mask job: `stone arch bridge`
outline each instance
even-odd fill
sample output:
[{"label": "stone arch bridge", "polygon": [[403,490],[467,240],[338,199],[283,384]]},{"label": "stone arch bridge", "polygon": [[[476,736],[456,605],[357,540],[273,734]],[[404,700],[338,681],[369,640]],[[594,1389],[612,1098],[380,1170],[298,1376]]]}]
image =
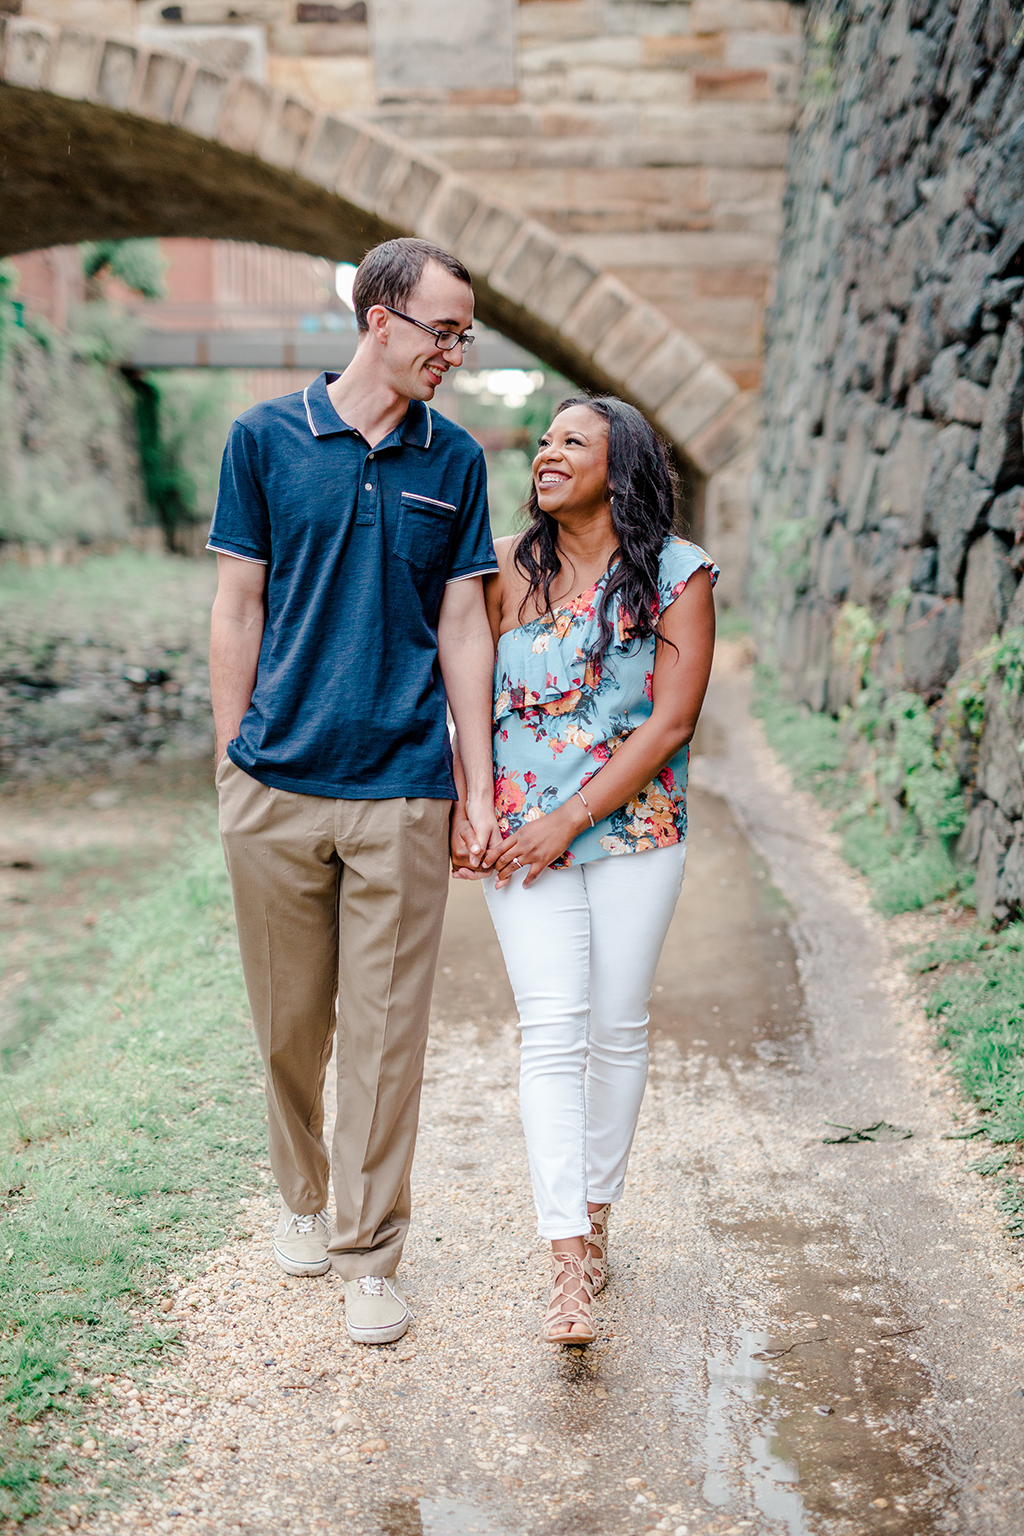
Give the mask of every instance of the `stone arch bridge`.
[{"label": "stone arch bridge", "polygon": [[724,370],[662,314],[546,228],[366,120],[327,113],[259,82],[115,37],[23,18],[0,17],[0,255],[87,239],[177,235],[252,241],[356,263],[371,244],[402,233],[428,237],[456,252],[473,274],[479,318],[586,388],[617,393],[639,407],[676,448],[698,527],[707,484],[725,484],[747,462],[755,426],[750,402]]}]

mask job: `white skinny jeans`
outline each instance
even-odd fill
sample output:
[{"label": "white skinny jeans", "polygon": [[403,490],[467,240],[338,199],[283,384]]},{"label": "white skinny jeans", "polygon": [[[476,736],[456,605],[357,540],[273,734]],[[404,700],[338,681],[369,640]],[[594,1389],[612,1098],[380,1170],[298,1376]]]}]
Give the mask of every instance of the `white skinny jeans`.
[{"label": "white skinny jeans", "polygon": [[520,1103],[541,1237],[553,1240],[585,1235],[591,1230],[586,1203],[616,1202],[623,1192],[627,1163],[648,1075],[647,1010],[657,963],[680,891],[685,861],[685,844],[545,871],[528,891],[519,872],[498,891],[492,878],[484,882],[486,897],[516,998],[521,1030]]}]

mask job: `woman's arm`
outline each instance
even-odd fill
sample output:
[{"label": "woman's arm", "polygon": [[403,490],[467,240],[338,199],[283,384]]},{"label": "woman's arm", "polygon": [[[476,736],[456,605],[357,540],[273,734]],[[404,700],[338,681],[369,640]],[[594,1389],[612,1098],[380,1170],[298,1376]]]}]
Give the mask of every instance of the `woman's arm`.
[{"label": "woman's arm", "polygon": [[[500,840],[483,848],[470,817],[467,806],[468,790],[467,779],[456,731],[453,740],[453,769],[458,795],[458,799],[452,810],[451,825],[451,850],[453,874],[456,878],[468,879],[479,878],[488,871],[500,849]],[[501,626],[502,583],[500,572],[484,577],[484,595],[487,618],[495,650]],[[493,678],[493,648],[491,675]],[[499,546],[508,541],[498,540]]]},{"label": "woman's arm", "polygon": [[518,864],[531,866],[524,884],[528,886],[591,824],[588,809],[595,823],[622,807],[651,782],[694,733],[710,675],[715,635],[715,617],[710,574],[703,568],[692,574],[680,596],[666,609],[657,628],[665,643],[658,643],[653,677],[652,712],[583,788],[587,806],[576,794],[560,808],[522,826],[513,839],[505,840],[495,867],[499,885],[509,878]]}]

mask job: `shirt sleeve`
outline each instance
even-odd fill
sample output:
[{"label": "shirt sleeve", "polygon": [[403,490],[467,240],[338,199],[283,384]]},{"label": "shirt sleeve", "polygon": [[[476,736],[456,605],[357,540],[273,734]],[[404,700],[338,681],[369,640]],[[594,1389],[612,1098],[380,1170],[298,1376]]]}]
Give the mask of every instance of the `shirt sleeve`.
[{"label": "shirt sleeve", "polygon": [[684,589],[687,582],[697,569],[709,569],[713,587],[719,576],[719,569],[708,554],[698,546],[686,540],[674,538],[666,543],[660,558],[658,584],[659,614],[671,605]]},{"label": "shirt sleeve", "polygon": [[491,534],[488,508],[486,466],[482,449],[473,459],[467,472],[450,549],[448,582],[498,571],[498,567]]},{"label": "shirt sleeve", "polygon": [[268,564],[271,552],[269,510],[260,484],[256,444],[249,430],[236,420],[232,425],[222,460],[217,502],[207,545],[208,549],[257,563]]}]

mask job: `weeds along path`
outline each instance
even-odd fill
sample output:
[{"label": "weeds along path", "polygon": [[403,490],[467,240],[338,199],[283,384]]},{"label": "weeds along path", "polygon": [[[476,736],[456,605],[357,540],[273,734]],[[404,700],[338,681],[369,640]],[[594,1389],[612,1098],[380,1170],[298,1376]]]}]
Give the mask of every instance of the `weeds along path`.
[{"label": "weeds along path", "polygon": [[[962,1110],[898,963],[898,951],[928,920],[878,921],[813,802],[793,789],[746,712],[746,677],[726,672],[714,682],[695,768],[687,881],[652,999],[652,1073],[625,1198],[613,1213],[613,1276],[599,1303],[600,1339],[589,1351],[553,1351],[537,1341],[547,1263],[535,1233],[515,1091],[517,1044],[508,989],[478,889],[453,889],[437,990],[415,1181],[416,1211],[404,1274],[417,1321],[397,1345],[370,1351],[347,1342],[339,1282],[282,1278],[269,1257],[274,1204],[254,1135],[251,1054],[244,1066],[236,977],[210,848],[188,876],[201,922],[179,927],[175,964],[147,972],[131,1031],[170,1034],[175,1008],[187,1024],[177,1051],[152,1043],[141,1066],[158,1082],[186,1062],[192,1132],[161,1103],[169,1135],[149,1146],[150,1167],[178,1151],[174,1208],[149,1194],[136,1210],[162,1216],[149,1274],[121,1304],[132,1329],[164,1332],[162,1352],[130,1362],[111,1345],[74,1379],[90,1394],[81,1418],[42,1416],[37,1439],[66,1445],[67,1481],[49,1525],[91,1532],[345,1532],[347,1536],[586,1536],[657,1530],[684,1536],[932,1536],[957,1531],[1018,1536],[1024,1455],[1024,1349],[1019,1264],[962,1144],[942,1139]],[[909,1139],[826,1146],[828,1120],[863,1128],[880,1120],[914,1131]]]}]

